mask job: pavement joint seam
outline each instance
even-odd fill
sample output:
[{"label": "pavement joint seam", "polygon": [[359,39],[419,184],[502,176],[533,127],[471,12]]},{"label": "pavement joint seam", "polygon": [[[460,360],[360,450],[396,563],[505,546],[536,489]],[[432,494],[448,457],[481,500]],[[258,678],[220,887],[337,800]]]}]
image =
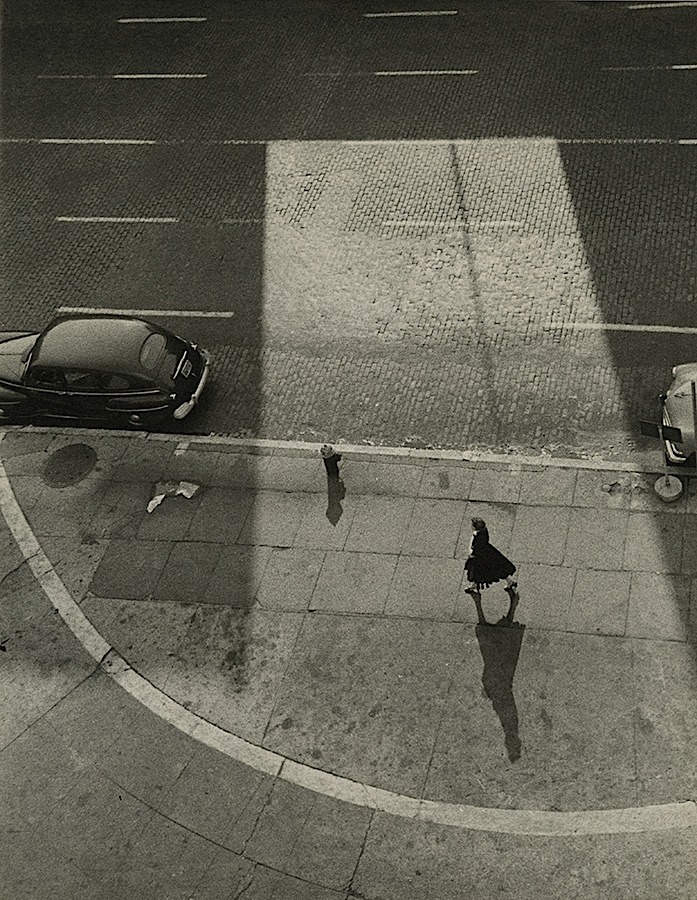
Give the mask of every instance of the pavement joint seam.
[{"label": "pavement joint seam", "polygon": [[[162,719],[197,740],[263,773],[342,801],[406,818],[468,829],[513,834],[560,836],[658,831],[697,826],[697,804],[693,800],[641,807],[560,812],[556,811],[489,808],[420,799],[364,784],[300,763],[247,741],[211,723],[182,706],[134,670],[97,631],[68,591],[41,547],[18,503],[3,464],[0,459],[0,510],[10,531],[41,587],[65,623],[88,653],[104,671],[133,697]],[[1,442],[6,432],[0,432]]]}]

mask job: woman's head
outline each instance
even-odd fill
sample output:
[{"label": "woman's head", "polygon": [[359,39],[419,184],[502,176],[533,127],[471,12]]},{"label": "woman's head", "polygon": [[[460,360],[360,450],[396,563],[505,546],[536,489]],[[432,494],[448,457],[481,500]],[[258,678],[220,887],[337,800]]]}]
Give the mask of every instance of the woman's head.
[{"label": "woman's head", "polygon": [[486,530],[486,524],[484,520],[478,517],[473,517],[471,521],[474,531],[482,531]]}]

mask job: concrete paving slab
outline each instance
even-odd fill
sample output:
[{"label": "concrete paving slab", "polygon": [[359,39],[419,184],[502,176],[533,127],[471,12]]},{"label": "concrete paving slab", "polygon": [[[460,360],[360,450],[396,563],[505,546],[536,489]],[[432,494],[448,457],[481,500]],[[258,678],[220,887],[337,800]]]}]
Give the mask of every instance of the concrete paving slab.
[{"label": "concrete paving slab", "polygon": [[91,532],[85,512],[96,510],[106,490],[107,481],[96,475],[71,487],[59,488],[45,486],[37,500],[25,514],[36,536],[55,535],[71,535],[78,539]]},{"label": "concrete paving slab", "polygon": [[584,567],[611,570],[619,568],[623,559],[629,512],[624,510],[606,509],[578,508],[572,509],[563,564],[572,567]]},{"label": "concrete paving slab", "polygon": [[261,474],[270,464],[271,456],[266,454],[238,453],[227,454],[222,452],[212,475],[211,485],[231,488],[237,490],[254,489],[259,482]]},{"label": "concrete paving slab", "polygon": [[3,460],[3,465],[7,474],[11,476],[39,476],[49,456],[47,449],[50,439],[46,446],[37,446],[36,448],[19,450],[19,444],[14,455],[9,449],[7,435],[0,446],[1,451],[0,456]]},{"label": "concrete paving slab", "polygon": [[344,548],[353,522],[356,509],[356,504],[360,504],[361,498],[348,498],[342,504],[342,513],[338,521],[333,524],[328,517],[329,501],[326,494],[315,493],[305,495],[301,517],[298,529],[293,540],[293,546],[299,548],[329,550],[340,550]]},{"label": "concrete paving slab", "polygon": [[172,548],[152,594],[153,599],[190,603],[195,603],[205,600],[209,583],[221,553],[228,550],[227,545],[210,543],[179,541]]},{"label": "concrete paving slab", "polygon": [[238,537],[238,543],[274,546],[292,546],[304,509],[304,501],[302,495],[282,493],[270,491],[263,491],[255,494],[247,517]]},{"label": "concrete paving slab", "polygon": [[[86,654],[56,612],[51,608],[42,615],[33,615],[29,621],[20,619],[10,624],[10,629],[3,633],[2,676],[0,683],[0,706],[6,713],[0,717],[0,747],[6,746],[71,691],[94,670],[95,664]],[[46,663],[46,646],[51,648],[51,661]]]},{"label": "concrete paving slab", "polygon": [[90,591],[98,596],[126,599],[144,599],[152,594],[173,545],[169,542],[120,539],[111,541],[101,560],[90,585]]},{"label": "concrete paving slab", "polygon": [[323,550],[288,548],[272,548],[257,594],[257,601],[263,608],[293,611],[304,611],[308,608],[324,559],[325,554]]},{"label": "concrete paving slab", "polygon": [[389,589],[397,563],[397,556],[374,553],[343,553],[327,551],[310,603],[309,609],[330,612],[362,613],[372,615],[380,614],[384,609]]},{"label": "concrete paving slab", "polygon": [[[83,872],[67,857],[45,844],[37,848],[37,839],[33,830],[23,830],[15,827],[1,833],[3,852],[0,856],[0,882],[6,896],[12,898],[30,898],[34,900],[73,900],[77,897],[96,897],[100,887],[99,882]],[[47,872],[51,872],[51,878],[46,877]]]},{"label": "concrete paving slab", "polygon": [[73,754],[60,735],[47,721],[39,720],[21,734],[10,744],[4,747],[0,756],[3,776],[0,780],[0,821],[8,829],[13,821],[17,827],[21,821],[24,827],[29,827],[49,813],[52,808],[72,790],[91,766],[92,761],[77,754]]},{"label": "concrete paving slab", "polygon": [[469,498],[474,475],[475,468],[473,464],[446,465],[442,464],[436,465],[427,463],[424,467],[422,479],[419,488],[418,496],[426,498],[465,500]]},{"label": "concrete paving slab", "polygon": [[205,594],[200,597],[201,602],[248,609],[253,605],[271,553],[271,547],[239,546],[225,545],[222,549],[207,585]]},{"label": "concrete paving slab", "polygon": [[[689,900],[697,882],[694,860],[694,835],[689,831],[633,835],[609,835],[562,837],[532,837],[490,834],[407,820],[396,820],[383,813],[376,812],[353,883],[353,889],[360,896],[375,896],[385,900],[421,900],[425,897],[454,900],[469,896],[482,900],[497,900],[501,897],[514,896],[523,900],[555,900],[562,896],[571,900],[606,900],[610,896],[619,900],[649,900],[656,896],[669,896],[678,900]],[[634,857],[630,878],[626,877],[622,860],[626,862],[629,853]]]},{"label": "concrete paving slab", "polygon": [[[142,517],[136,536],[141,540],[160,541],[183,541],[203,496],[200,489],[190,498],[180,495],[166,496],[160,504],[149,514],[146,509]],[[156,491],[154,487],[152,493],[153,497]]]},{"label": "concrete paving slab", "polygon": [[675,574],[681,571],[684,517],[678,517],[665,514],[637,512],[630,514],[627,528],[623,568],[631,572],[643,571],[647,572]]},{"label": "concrete paving slab", "polygon": [[186,533],[188,539],[196,541],[207,541],[223,543],[236,543],[252,505],[253,495],[250,490],[237,490],[219,487],[214,487],[203,491]]},{"label": "concrete paving slab", "polygon": [[416,499],[402,549],[402,553],[423,556],[432,556],[454,558],[455,552],[463,523],[466,506],[465,501],[429,499]]},{"label": "concrete paving slab", "polygon": [[108,546],[108,540],[89,539],[86,535],[79,544],[71,537],[48,536],[41,539],[42,548],[62,582],[72,597],[79,603],[84,599],[95,572]]},{"label": "concrete paving slab", "polygon": [[53,433],[46,432],[40,433],[34,433],[18,430],[5,432],[0,447],[0,456],[8,472],[7,466],[10,460],[16,457],[44,452],[49,446],[54,438]]},{"label": "concrete paving slab", "polygon": [[204,487],[210,486],[213,482],[214,473],[217,469],[221,453],[198,449],[194,446],[190,446],[181,452],[177,448],[172,455],[167,458],[164,468],[163,480],[176,482],[183,481],[191,482]]},{"label": "concrete paving slab", "polygon": [[335,891],[277,871],[259,864],[254,870],[248,886],[244,891],[244,900],[345,900],[346,896],[344,891]]},{"label": "concrete paving slab", "polygon": [[576,484],[573,500],[573,505],[583,507],[594,507],[602,509],[629,509],[632,495],[632,473],[625,472],[601,471],[586,469],[580,469],[577,473]]},{"label": "concrete paving slab", "polygon": [[464,560],[422,557],[403,557],[399,558],[384,610],[385,615],[403,616],[451,621],[454,616],[456,599],[459,593],[464,571]]},{"label": "concrete paving slab", "polygon": [[682,574],[693,575],[697,575],[697,516],[691,515],[686,515],[682,521],[682,557],[680,570]]},{"label": "concrete paving slab", "polygon": [[210,748],[199,746],[178,777],[162,798],[158,806],[159,811],[182,826],[211,841],[237,853],[243,853],[273,786],[271,778]]},{"label": "concrete paving slab", "polygon": [[256,609],[251,611],[203,605],[198,609],[175,658],[164,691],[197,714],[254,743],[260,743],[295,644],[302,620],[300,614]]},{"label": "concrete paving slab", "polygon": [[568,610],[567,627],[569,631],[592,634],[621,635],[625,633],[629,606],[630,580],[628,573],[596,570],[579,570],[576,576],[573,592],[573,598]]},{"label": "concrete paving slab", "polygon": [[340,464],[340,474],[346,487],[347,493],[352,495],[365,494],[372,496],[381,495],[412,497],[417,496],[423,473],[423,466],[404,463],[400,460],[387,462],[367,461],[345,457]]},{"label": "concrete paving slab", "polygon": [[533,506],[520,506],[517,512],[511,540],[511,552],[514,563],[527,562],[550,565],[562,565],[571,515],[571,510],[567,507]]},{"label": "concrete paving slab", "polygon": [[135,670],[156,685],[163,686],[168,678],[174,659],[190,625],[197,608],[196,604],[183,604],[164,601],[138,600],[121,600],[98,597],[90,593],[82,605],[82,610],[99,632]]},{"label": "concrete paving slab", "polygon": [[70,859],[84,873],[98,879],[112,878],[119,872],[128,849],[149,825],[155,814],[151,808],[98,771],[91,769],[68,795],[35,825],[35,840],[52,848],[64,858]]},{"label": "concrete paving slab", "polygon": [[153,808],[157,808],[163,796],[168,792],[198,748],[196,743],[183,732],[154,715],[146,708],[132,720],[128,731],[119,736],[95,765],[96,769],[132,795]]},{"label": "concrete paving slab", "polygon": [[[358,862],[372,815],[371,810],[336,800],[283,781],[277,781],[261,814],[254,832],[245,849],[245,854],[273,869],[304,880],[340,891],[350,882]],[[341,834],[341,843],[336,842],[337,834]]]},{"label": "concrete paving slab", "polygon": [[383,788],[418,797],[425,782],[432,749],[455,662],[462,640],[463,626],[413,620],[324,615],[319,613],[306,617],[275,704],[263,746],[316,767]]},{"label": "concrete paving slab", "polygon": [[0,585],[10,572],[12,572],[22,565],[24,558],[6,524],[4,520],[0,520]]},{"label": "concrete paving slab", "polygon": [[[326,493],[327,487],[327,481],[325,469],[319,454],[314,456],[293,457],[274,455],[270,463],[257,474],[256,489],[274,491],[300,493],[298,492]],[[340,463],[340,477],[344,464]]]},{"label": "concrete paving slab", "polygon": [[147,511],[147,505],[152,496],[152,484],[143,481],[129,482],[108,482],[98,504],[89,519],[89,530],[98,538],[111,537],[134,538]]},{"label": "concrete paving slab", "polygon": [[176,445],[173,441],[154,441],[135,436],[129,442],[124,454],[116,462],[111,469],[110,478],[115,481],[131,483],[141,481],[152,483],[167,480],[165,476],[167,469],[174,457]]},{"label": "concrete paving slab", "polygon": [[573,593],[577,570],[562,566],[550,566],[531,563],[527,563],[518,571],[520,600],[515,617],[524,624],[536,628],[563,631],[567,629],[569,612]]},{"label": "concrete paving slab", "polygon": [[98,668],[92,674],[45,714],[42,720],[59,736],[74,765],[92,765],[104,755],[117,739],[131,731],[136,718],[144,712],[140,704]]},{"label": "concrete paving slab", "polygon": [[206,873],[187,900],[227,900],[231,897],[238,897],[251,882],[257,867],[253,862],[239,855],[226,850],[221,850],[207,869]]},{"label": "concrete paving slab", "polygon": [[21,475],[13,476],[11,480],[11,485],[16,498],[26,517],[33,507],[38,501],[45,487],[43,480],[36,475]]},{"label": "concrete paving slab", "polygon": [[498,549],[506,555],[510,552],[511,541],[515,519],[519,508],[516,504],[496,503],[489,503],[477,501],[471,501],[467,503],[456,550],[456,558],[465,558],[469,555],[470,543],[472,535],[471,519],[475,517],[482,518],[487,524],[491,540]]},{"label": "concrete paving slab", "polygon": [[476,467],[469,497],[472,501],[492,503],[515,503],[519,502],[523,474],[519,471],[512,471],[510,467],[504,464],[489,464],[479,463]]},{"label": "concrete paving slab", "polygon": [[630,595],[626,634],[632,637],[671,641],[687,641],[689,633],[689,611],[692,586],[690,577],[684,576],[641,572],[631,575]]},{"label": "concrete paving slab", "polygon": [[355,511],[345,546],[345,550],[379,553],[400,553],[405,539],[415,502],[413,498],[382,496],[371,497],[367,495],[359,497],[355,500]]},{"label": "concrete paving slab", "polygon": [[565,506],[572,506],[576,485],[577,469],[567,469],[542,468],[538,471],[523,470],[521,474],[521,484],[519,502],[524,505]]},{"label": "concrete paving slab", "polygon": [[156,900],[187,900],[218,854],[220,849],[213,843],[160,815],[155,815],[141,835],[124,856],[123,862],[117,875],[103,890],[98,900],[104,900],[128,897],[147,897]]},{"label": "concrete paving slab", "polygon": [[634,712],[634,735],[637,757],[637,776],[639,784],[639,794],[642,804],[659,804],[694,797],[697,789],[697,768],[695,764],[695,740],[697,736],[697,676],[694,659],[694,649],[684,644],[638,640],[633,642],[636,702]]}]

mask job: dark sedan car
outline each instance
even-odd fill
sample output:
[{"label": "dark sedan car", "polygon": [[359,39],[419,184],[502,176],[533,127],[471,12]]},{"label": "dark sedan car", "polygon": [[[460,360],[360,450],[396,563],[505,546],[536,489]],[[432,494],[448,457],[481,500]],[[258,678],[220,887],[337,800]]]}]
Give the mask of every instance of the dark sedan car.
[{"label": "dark sedan car", "polygon": [[39,416],[54,416],[84,420],[97,419],[121,425],[144,426],[160,423],[168,418],[182,419],[195,407],[208,377],[209,355],[194,344],[155,324],[139,319],[113,315],[94,316],[63,316],[56,319],[41,333],[0,333],[0,421],[20,421]]}]

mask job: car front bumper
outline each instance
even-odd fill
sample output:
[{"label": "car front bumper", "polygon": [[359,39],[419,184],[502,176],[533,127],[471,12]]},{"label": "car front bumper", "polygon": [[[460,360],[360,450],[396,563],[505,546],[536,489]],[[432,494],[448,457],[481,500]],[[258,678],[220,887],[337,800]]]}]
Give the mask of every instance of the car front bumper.
[{"label": "car front bumper", "polygon": [[179,420],[185,418],[194,408],[198,402],[209,377],[210,367],[210,354],[201,348],[197,348],[197,352],[199,352],[203,358],[204,362],[204,366],[203,371],[195,392],[191,395],[190,399],[178,405],[173,412],[173,417]]}]

